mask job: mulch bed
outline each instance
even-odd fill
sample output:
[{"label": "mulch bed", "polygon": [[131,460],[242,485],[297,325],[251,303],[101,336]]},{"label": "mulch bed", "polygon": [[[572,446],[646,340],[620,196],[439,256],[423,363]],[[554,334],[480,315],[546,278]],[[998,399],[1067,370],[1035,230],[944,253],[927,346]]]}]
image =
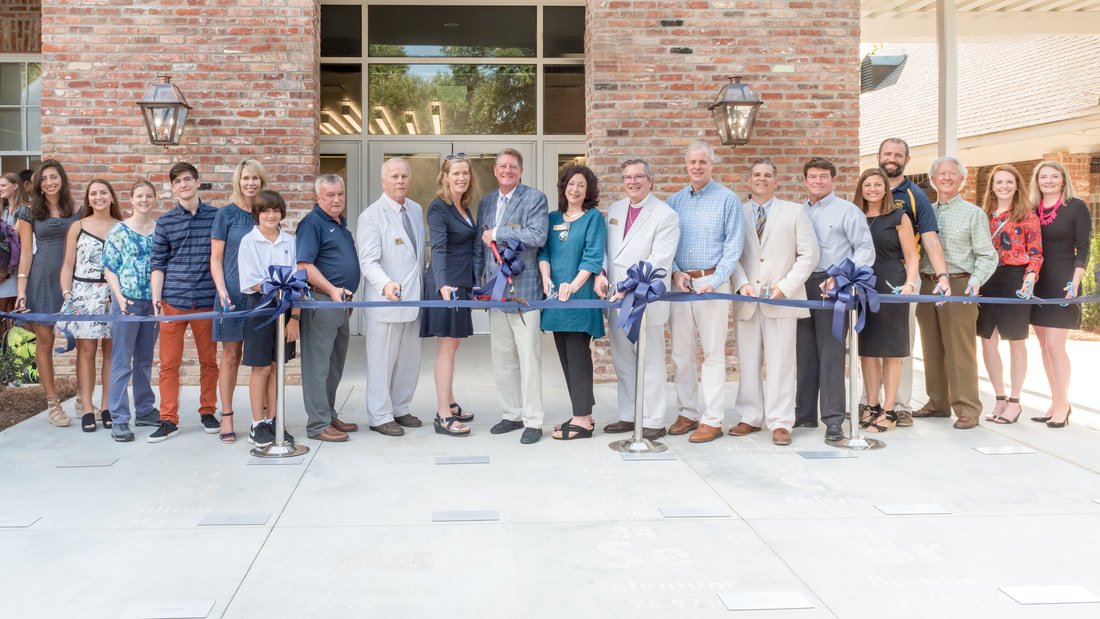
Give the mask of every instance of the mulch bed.
[{"label": "mulch bed", "polygon": [[[39,384],[23,387],[0,387],[0,432],[46,410],[47,406],[47,401],[44,389]],[[62,401],[76,396],[76,383],[74,379],[56,379],[56,386],[60,397]]]}]

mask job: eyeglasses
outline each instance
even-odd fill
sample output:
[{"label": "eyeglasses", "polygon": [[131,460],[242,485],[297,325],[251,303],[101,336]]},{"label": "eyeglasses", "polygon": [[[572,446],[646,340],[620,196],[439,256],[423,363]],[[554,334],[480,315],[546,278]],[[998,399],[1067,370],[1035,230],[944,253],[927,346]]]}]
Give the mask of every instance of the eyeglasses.
[{"label": "eyeglasses", "polygon": [[649,176],[642,174],[638,174],[640,175],[624,176],[622,177],[624,182],[641,182],[647,179]]},{"label": "eyeglasses", "polygon": [[458,159],[463,160],[467,159],[467,154],[463,152],[459,152],[452,155],[445,156],[447,157],[444,159],[448,161]]}]

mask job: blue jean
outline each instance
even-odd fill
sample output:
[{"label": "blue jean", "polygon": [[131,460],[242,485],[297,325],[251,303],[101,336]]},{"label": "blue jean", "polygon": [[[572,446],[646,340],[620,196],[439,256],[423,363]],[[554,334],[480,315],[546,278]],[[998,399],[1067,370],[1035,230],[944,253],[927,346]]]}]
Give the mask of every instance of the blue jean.
[{"label": "blue jean", "polygon": [[[151,376],[154,348],[159,332],[159,322],[142,322],[119,321],[112,324],[111,380],[109,388],[109,405],[113,423],[129,423],[131,417],[129,396],[127,389],[133,377],[134,409],[137,415],[143,417],[152,416],[156,401],[154,392],[151,386]],[[135,315],[150,316],[154,313],[151,301],[131,300],[130,313]],[[111,309],[112,315],[121,314],[118,305],[113,303]]]}]

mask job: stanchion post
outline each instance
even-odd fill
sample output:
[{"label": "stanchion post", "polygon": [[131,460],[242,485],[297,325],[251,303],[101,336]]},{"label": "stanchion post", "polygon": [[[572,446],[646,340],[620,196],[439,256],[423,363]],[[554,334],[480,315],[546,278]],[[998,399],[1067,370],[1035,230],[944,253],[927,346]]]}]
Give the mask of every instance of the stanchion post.
[{"label": "stanchion post", "polygon": [[[308,447],[285,442],[285,325],[286,317],[284,313],[280,313],[276,319],[276,370],[277,390],[275,434],[275,443],[261,448],[252,448],[251,453],[255,457],[274,458],[296,457],[303,455],[309,451]],[[279,292],[278,301],[282,299],[283,292]]]},{"label": "stanchion post", "polygon": [[638,340],[636,344],[636,370],[634,406],[634,427],[632,438],[612,442],[608,446],[615,451],[629,453],[659,453],[668,450],[667,444],[646,440],[643,435],[645,368],[646,332],[646,316],[643,311],[640,321],[640,327]]},{"label": "stanchion post", "polygon": [[[848,407],[850,418],[850,436],[842,438],[829,444],[836,447],[857,450],[873,450],[885,447],[885,443],[880,440],[867,438],[862,435],[859,421],[860,380],[859,382],[857,339],[855,330],[856,316],[855,310],[849,310],[847,314],[848,374]],[[857,288],[853,285],[851,290],[852,298],[856,298]]]}]

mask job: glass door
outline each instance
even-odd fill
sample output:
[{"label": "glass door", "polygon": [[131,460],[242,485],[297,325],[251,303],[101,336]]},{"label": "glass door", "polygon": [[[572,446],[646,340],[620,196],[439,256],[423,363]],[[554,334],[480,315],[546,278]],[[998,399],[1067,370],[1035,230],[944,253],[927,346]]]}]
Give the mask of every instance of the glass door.
[{"label": "glass door", "polygon": [[[360,152],[361,141],[321,141],[319,174],[336,174],[345,179],[346,189],[346,208],[345,212],[350,232],[355,233],[362,202],[362,168]],[[350,320],[350,330],[353,335],[363,335],[361,310],[355,309]],[[354,300],[359,301],[363,299],[362,286],[361,284]]]}]

